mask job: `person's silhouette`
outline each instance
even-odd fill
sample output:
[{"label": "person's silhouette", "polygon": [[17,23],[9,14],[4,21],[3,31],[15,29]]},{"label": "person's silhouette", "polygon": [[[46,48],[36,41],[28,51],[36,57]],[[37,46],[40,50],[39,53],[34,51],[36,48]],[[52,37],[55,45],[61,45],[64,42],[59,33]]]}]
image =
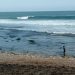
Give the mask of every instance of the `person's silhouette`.
[{"label": "person's silhouette", "polygon": [[64,45],[63,48],[63,55],[66,56],[66,50]]}]

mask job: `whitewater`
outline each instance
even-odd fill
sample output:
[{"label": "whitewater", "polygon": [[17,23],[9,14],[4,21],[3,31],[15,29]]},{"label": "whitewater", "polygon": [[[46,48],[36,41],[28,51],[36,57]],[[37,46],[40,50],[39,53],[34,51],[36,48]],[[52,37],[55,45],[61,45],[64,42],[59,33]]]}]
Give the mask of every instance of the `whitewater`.
[{"label": "whitewater", "polygon": [[[29,30],[41,32],[55,33],[62,33],[60,34],[64,33],[68,33],[75,34],[75,20],[30,20],[20,19],[22,20],[14,19],[0,19],[0,25],[2,26],[6,26],[6,28],[10,28],[9,27],[13,28],[13,27],[16,29],[17,28],[17,29],[24,30]],[[18,28],[19,25],[20,26],[22,27],[20,28]],[[15,27],[16,25],[16,28],[15,28]]]}]

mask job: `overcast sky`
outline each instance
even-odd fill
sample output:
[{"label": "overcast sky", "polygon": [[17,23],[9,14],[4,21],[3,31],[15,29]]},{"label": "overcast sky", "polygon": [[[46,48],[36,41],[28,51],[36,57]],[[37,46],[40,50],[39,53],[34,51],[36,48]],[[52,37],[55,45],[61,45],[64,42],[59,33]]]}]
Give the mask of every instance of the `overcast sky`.
[{"label": "overcast sky", "polygon": [[0,0],[0,11],[65,11],[68,10],[66,11],[71,10],[75,10],[75,0]]}]

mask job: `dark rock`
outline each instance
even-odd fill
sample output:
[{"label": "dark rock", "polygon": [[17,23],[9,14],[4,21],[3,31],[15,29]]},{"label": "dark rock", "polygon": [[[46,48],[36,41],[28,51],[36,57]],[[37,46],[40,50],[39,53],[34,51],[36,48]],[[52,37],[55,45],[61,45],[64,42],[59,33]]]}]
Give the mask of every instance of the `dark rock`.
[{"label": "dark rock", "polygon": [[8,42],[10,41],[6,41],[4,42]]},{"label": "dark rock", "polygon": [[18,41],[19,41],[22,39],[20,38],[15,39]]},{"label": "dark rock", "polygon": [[34,44],[37,43],[33,40],[28,40],[30,44]]}]

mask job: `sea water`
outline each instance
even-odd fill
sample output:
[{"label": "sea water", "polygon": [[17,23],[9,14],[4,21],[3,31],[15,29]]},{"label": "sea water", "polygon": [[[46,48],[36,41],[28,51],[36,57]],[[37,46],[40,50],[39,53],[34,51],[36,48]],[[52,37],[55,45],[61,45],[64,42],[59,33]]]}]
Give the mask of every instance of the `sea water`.
[{"label": "sea water", "polygon": [[0,50],[3,52],[9,52],[26,53],[38,54],[51,55],[58,55],[62,56],[63,54],[63,46],[65,46],[66,50],[66,55],[71,56],[75,56],[75,11],[40,11],[36,12],[0,12]]}]

